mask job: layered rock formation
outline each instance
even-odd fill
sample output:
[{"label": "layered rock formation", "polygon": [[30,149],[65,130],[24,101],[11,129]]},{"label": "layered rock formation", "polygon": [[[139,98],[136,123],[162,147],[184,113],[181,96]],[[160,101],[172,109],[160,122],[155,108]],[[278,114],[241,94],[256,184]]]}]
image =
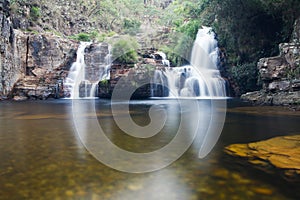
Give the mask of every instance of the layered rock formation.
[{"label": "layered rock formation", "polygon": [[300,17],[295,23],[291,43],[284,43],[279,45],[280,55],[275,57],[265,58],[260,59],[257,66],[258,68],[261,80],[263,83],[263,89],[260,91],[252,92],[245,94],[241,96],[242,99],[250,101],[256,104],[283,105],[300,104]]},{"label": "layered rock formation", "polygon": [[300,157],[299,153],[300,149],[300,135],[296,135],[292,136],[286,136],[278,137],[263,141],[246,144],[234,144],[226,147],[225,152],[231,156],[239,158],[243,164],[249,164],[254,167],[265,172],[270,174],[281,175],[285,179],[289,181],[296,182],[300,183]]}]

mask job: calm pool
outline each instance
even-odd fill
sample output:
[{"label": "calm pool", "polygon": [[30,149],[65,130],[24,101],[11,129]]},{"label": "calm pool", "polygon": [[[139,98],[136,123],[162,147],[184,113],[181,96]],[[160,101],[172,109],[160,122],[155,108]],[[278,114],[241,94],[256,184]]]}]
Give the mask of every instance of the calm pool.
[{"label": "calm pool", "polygon": [[[128,200],[137,199],[154,200],[158,199],[169,200],[230,199],[243,200],[247,199],[268,200],[278,200],[297,199],[294,195],[299,191],[292,188],[288,189],[279,187],[277,183],[243,166],[234,167],[237,163],[227,160],[223,152],[223,147],[233,143],[250,142],[265,139],[279,135],[291,135],[300,133],[299,115],[286,112],[276,112],[261,113],[253,106],[254,112],[245,112],[236,108],[242,106],[232,100],[228,101],[228,110],[223,130],[218,142],[209,155],[202,159],[198,159],[198,150],[192,146],[180,158],[170,165],[160,170],[148,173],[133,174],[121,172],[106,166],[93,157],[82,144],[78,136],[72,115],[72,100],[51,100],[43,101],[10,102],[6,101],[0,102],[0,199],[11,200],[31,199],[58,200],[78,199],[91,200]],[[147,125],[150,121],[148,113],[149,108],[155,104],[157,108],[165,109],[170,117],[160,133],[153,137],[146,139],[135,139],[123,133],[112,118],[111,103],[107,100],[95,100],[95,106],[99,123],[110,140],[121,148],[129,151],[142,152],[150,152],[163,147],[174,138],[174,134],[178,128],[178,118],[186,115],[185,111],[177,108],[175,103],[169,100],[163,100],[135,101],[130,104],[130,114],[134,122],[143,126]],[[124,163],[124,165],[134,165],[134,163]],[[82,100],[82,103],[90,100]],[[185,126],[188,132],[188,125]],[[120,115],[125,114],[120,111]]]}]

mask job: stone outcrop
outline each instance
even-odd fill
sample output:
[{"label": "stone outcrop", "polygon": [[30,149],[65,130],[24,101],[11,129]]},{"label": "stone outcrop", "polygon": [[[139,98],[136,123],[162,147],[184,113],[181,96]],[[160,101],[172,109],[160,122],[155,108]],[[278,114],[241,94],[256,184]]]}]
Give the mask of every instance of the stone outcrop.
[{"label": "stone outcrop", "polygon": [[21,38],[15,36],[10,19],[9,5],[9,1],[5,0],[0,0],[0,98],[6,98],[12,89],[14,84],[18,79],[24,75],[24,68],[21,67],[22,63],[20,56],[19,48],[21,48],[20,45],[22,42]]},{"label": "stone outcrop", "polygon": [[63,83],[73,62],[76,60],[76,50],[78,46],[78,43],[70,40],[67,40],[51,34],[25,34],[19,31],[15,31],[20,39],[20,40],[26,43],[19,44],[20,50],[21,65],[20,66],[24,72],[24,76],[22,77],[16,82],[12,92],[11,97],[15,99],[46,99],[50,97],[56,97],[54,98],[64,97],[63,87]]},{"label": "stone outcrop", "polygon": [[106,98],[112,98],[112,93],[119,94],[119,98],[122,98],[124,92],[135,91],[130,98],[137,99],[141,99],[151,97],[151,88],[150,84],[153,73],[155,66],[146,68],[142,66],[135,66],[116,64],[111,65],[111,75],[110,80],[99,81],[99,89],[98,93],[99,97]]},{"label": "stone outcrop", "polygon": [[67,75],[69,69],[76,56],[76,51],[78,43],[71,40],[67,40],[50,33],[36,34],[23,32],[13,28],[13,22],[11,14],[9,1],[5,0],[0,0],[0,98],[3,99],[11,97],[17,100],[31,98],[45,99],[49,97],[57,97],[62,96],[61,91],[63,80]]},{"label": "stone outcrop", "polygon": [[85,69],[85,80],[89,80],[91,82],[95,82],[99,80],[99,77],[104,77],[104,76],[109,74],[108,69],[109,71],[109,66],[111,61],[110,48],[108,43],[92,43],[92,44],[86,47],[85,52],[84,58],[86,66]]},{"label": "stone outcrop", "polygon": [[247,100],[253,103],[258,104],[278,105],[295,104],[300,104],[300,17],[295,23],[292,38],[290,43],[283,43],[279,45],[280,55],[275,57],[265,58],[260,59],[257,66],[258,68],[261,80],[263,83],[263,88],[261,91],[253,92],[248,93],[241,96],[242,99]]},{"label": "stone outcrop", "polygon": [[[131,97],[133,99],[142,99],[147,98],[152,96],[151,89],[151,83],[154,73],[155,69],[164,68],[162,61],[162,57],[158,54],[155,54],[157,50],[153,49],[145,49],[138,51],[139,59],[138,64],[127,64],[113,63],[111,67],[110,74],[110,80],[99,81],[99,92],[98,90],[99,97],[106,98],[111,98],[113,90],[117,94],[121,94],[125,91],[134,91]],[[118,84],[118,87],[115,86]]]},{"label": "stone outcrop", "polygon": [[300,104],[300,91],[282,91],[274,93],[268,92],[262,90],[260,91],[249,92],[241,96],[242,101],[243,100],[248,101],[256,105],[273,105],[292,106],[296,106]]},{"label": "stone outcrop", "polygon": [[249,164],[252,166],[269,174],[281,175],[285,179],[292,182],[296,182],[300,183],[300,135],[295,135],[293,136],[288,136],[276,137],[268,140],[246,144],[234,144],[226,147],[225,152],[230,155],[238,158],[241,162],[245,164]]}]

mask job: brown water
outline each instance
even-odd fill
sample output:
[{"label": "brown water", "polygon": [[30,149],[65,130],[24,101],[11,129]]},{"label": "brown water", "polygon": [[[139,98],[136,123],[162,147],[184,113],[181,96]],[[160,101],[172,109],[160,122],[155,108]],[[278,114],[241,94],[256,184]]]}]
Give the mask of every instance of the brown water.
[{"label": "brown water", "polygon": [[[71,101],[67,100],[51,101],[5,102],[0,102],[0,199],[11,200],[31,199],[60,200],[77,199],[98,200],[103,199],[122,200],[143,199],[150,200],[162,199],[166,200],[233,199],[279,200],[296,199],[295,195],[300,191],[295,189],[282,187],[285,183],[279,178],[275,180],[245,167],[240,166],[231,160],[227,160],[222,151],[224,146],[232,143],[249,142],[268,138],[279,135],[291,135],[300,133],[299,120],[299,115],[275,110],[271,112],[264,113],[255,108],[237,109],[233,101],[228,103],[230,107],[222,134],[219,141],[210,154],[205,159],[198,159],[196,150],[191,148],[178,160],[169,166],[161,170],[143,174],[134,174],[119,172],[102,164],[89,154],[78,139],[71,116]],[[123,136],[114,123],[111,114],[109,101],[97,100],[97,108],[100,113],[98,117],[108,136],[112,141],[120,146],[129,150],[142,148],[139,142],[135,143]],[[145,112],[153,102],[138,101],[131,105],[131,115],[136,123],[145,123],[149,120]],[[153,142],[157,146],[151,146],[147,151],[161,147],[170,139],[176,127],[176,123],[174,122],[164,128],[164,133],[168,136],[162,136],[161,142]],[[168,101],[163,104],[168,105]]]}]

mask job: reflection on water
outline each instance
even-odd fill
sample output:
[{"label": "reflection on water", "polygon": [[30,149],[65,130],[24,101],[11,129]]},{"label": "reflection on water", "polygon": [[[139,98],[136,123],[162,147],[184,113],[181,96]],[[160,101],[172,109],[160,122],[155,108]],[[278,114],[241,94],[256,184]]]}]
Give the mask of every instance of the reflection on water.
[{"label": "reflection on water", "polygon": [[[196,144],[191,148],[179,159],[171,165],[159,171],[143,174],[132,174],[119,172],[103,165],[88,153],[79,140],[75,130],[70,111],[72,107],[71,101],[57,101],[9,102],[0,102],[0,199],[93,199],[121,199],[196,199],[278,199],[282,200],[294,199],[288,195],[296,192],[281,190],[271,181],[258,178],[258,174],[254,174],[246,168],[234,169],[229,166],[235,165],[227,162],[223,159],[222,148],[226,145],[239,142],[249,142],[267,138],[278,135],[299,133],[299,116],[279,115],[253,115],[243,111],[227,113],[225,125],[220,140],[209,155],[203,159],[197,159],[199,148]],[[178,129],[178,121],[185,112],[169,102],[159,102],[160,106],[170,112],[163,130],[158,134],[147,139],[135,139],[123,133],[116,125],[111,114],[111,106],[109,101],[100,100],[96,101],[97,117],[108,138],[120,147],[131,151],[142,152],[150,152],[166,145],[173,139],[174,134]],[[141,125],[147,125],[150,121],[148,114],[149,107],[158,102],[152,101],[136,101],[130,105],[130,113],[134,121]]]},{"label": "reflection on water", "polygon": [[[100,113],[104,110],[94,105],[94,101],[88,101],[74,100],[72,106],[73,120],[78,134],[82,142],[89,152],[97,159],[106,165],[123,172],[142,173],[155,171],[163,168],[169,165],[178,159],[191,145],[195,138],[199,151],[199,156],[203,157],[207,155],[215,144],[221,133],[221,129],[224,123],[225,113],[220,112],[219,108],[226,105],[224,100],[215,100],[211,101],[205,100],[181,100],[148,101],[138,110],[142,111],[143,115],[137,116],[130,112],[129,103],[125,101],[111,102],[111,108],[113,119],[110,119],[108,123],[115,123],[110,127],[117,127],[121,130],[110,132],[104,130],[98,123],[102,121]],[[133,119],[146,119],[147,123],[143,122],[138,126]],[[165,144],[161,145],[162,136],[166,136],[170,138]],[[164,126],[169,127],[177,127],[177,129],[171,131],[167,128],[163,129]],[[117,141],[122,141],[123,146],[116,145]],[[109,140],[105,133],[110,134],[113,138]],[[132,102],[131,105],[137,105],[141,102]],[[149,151],[147,147],[153,148]],[[114,144],[110,141],[116,141]],[[100,120],[96,118],[100,116]],[[119,133],[118,137],[115,133]],[[158,147],[156,143],[160,144]]]}]

